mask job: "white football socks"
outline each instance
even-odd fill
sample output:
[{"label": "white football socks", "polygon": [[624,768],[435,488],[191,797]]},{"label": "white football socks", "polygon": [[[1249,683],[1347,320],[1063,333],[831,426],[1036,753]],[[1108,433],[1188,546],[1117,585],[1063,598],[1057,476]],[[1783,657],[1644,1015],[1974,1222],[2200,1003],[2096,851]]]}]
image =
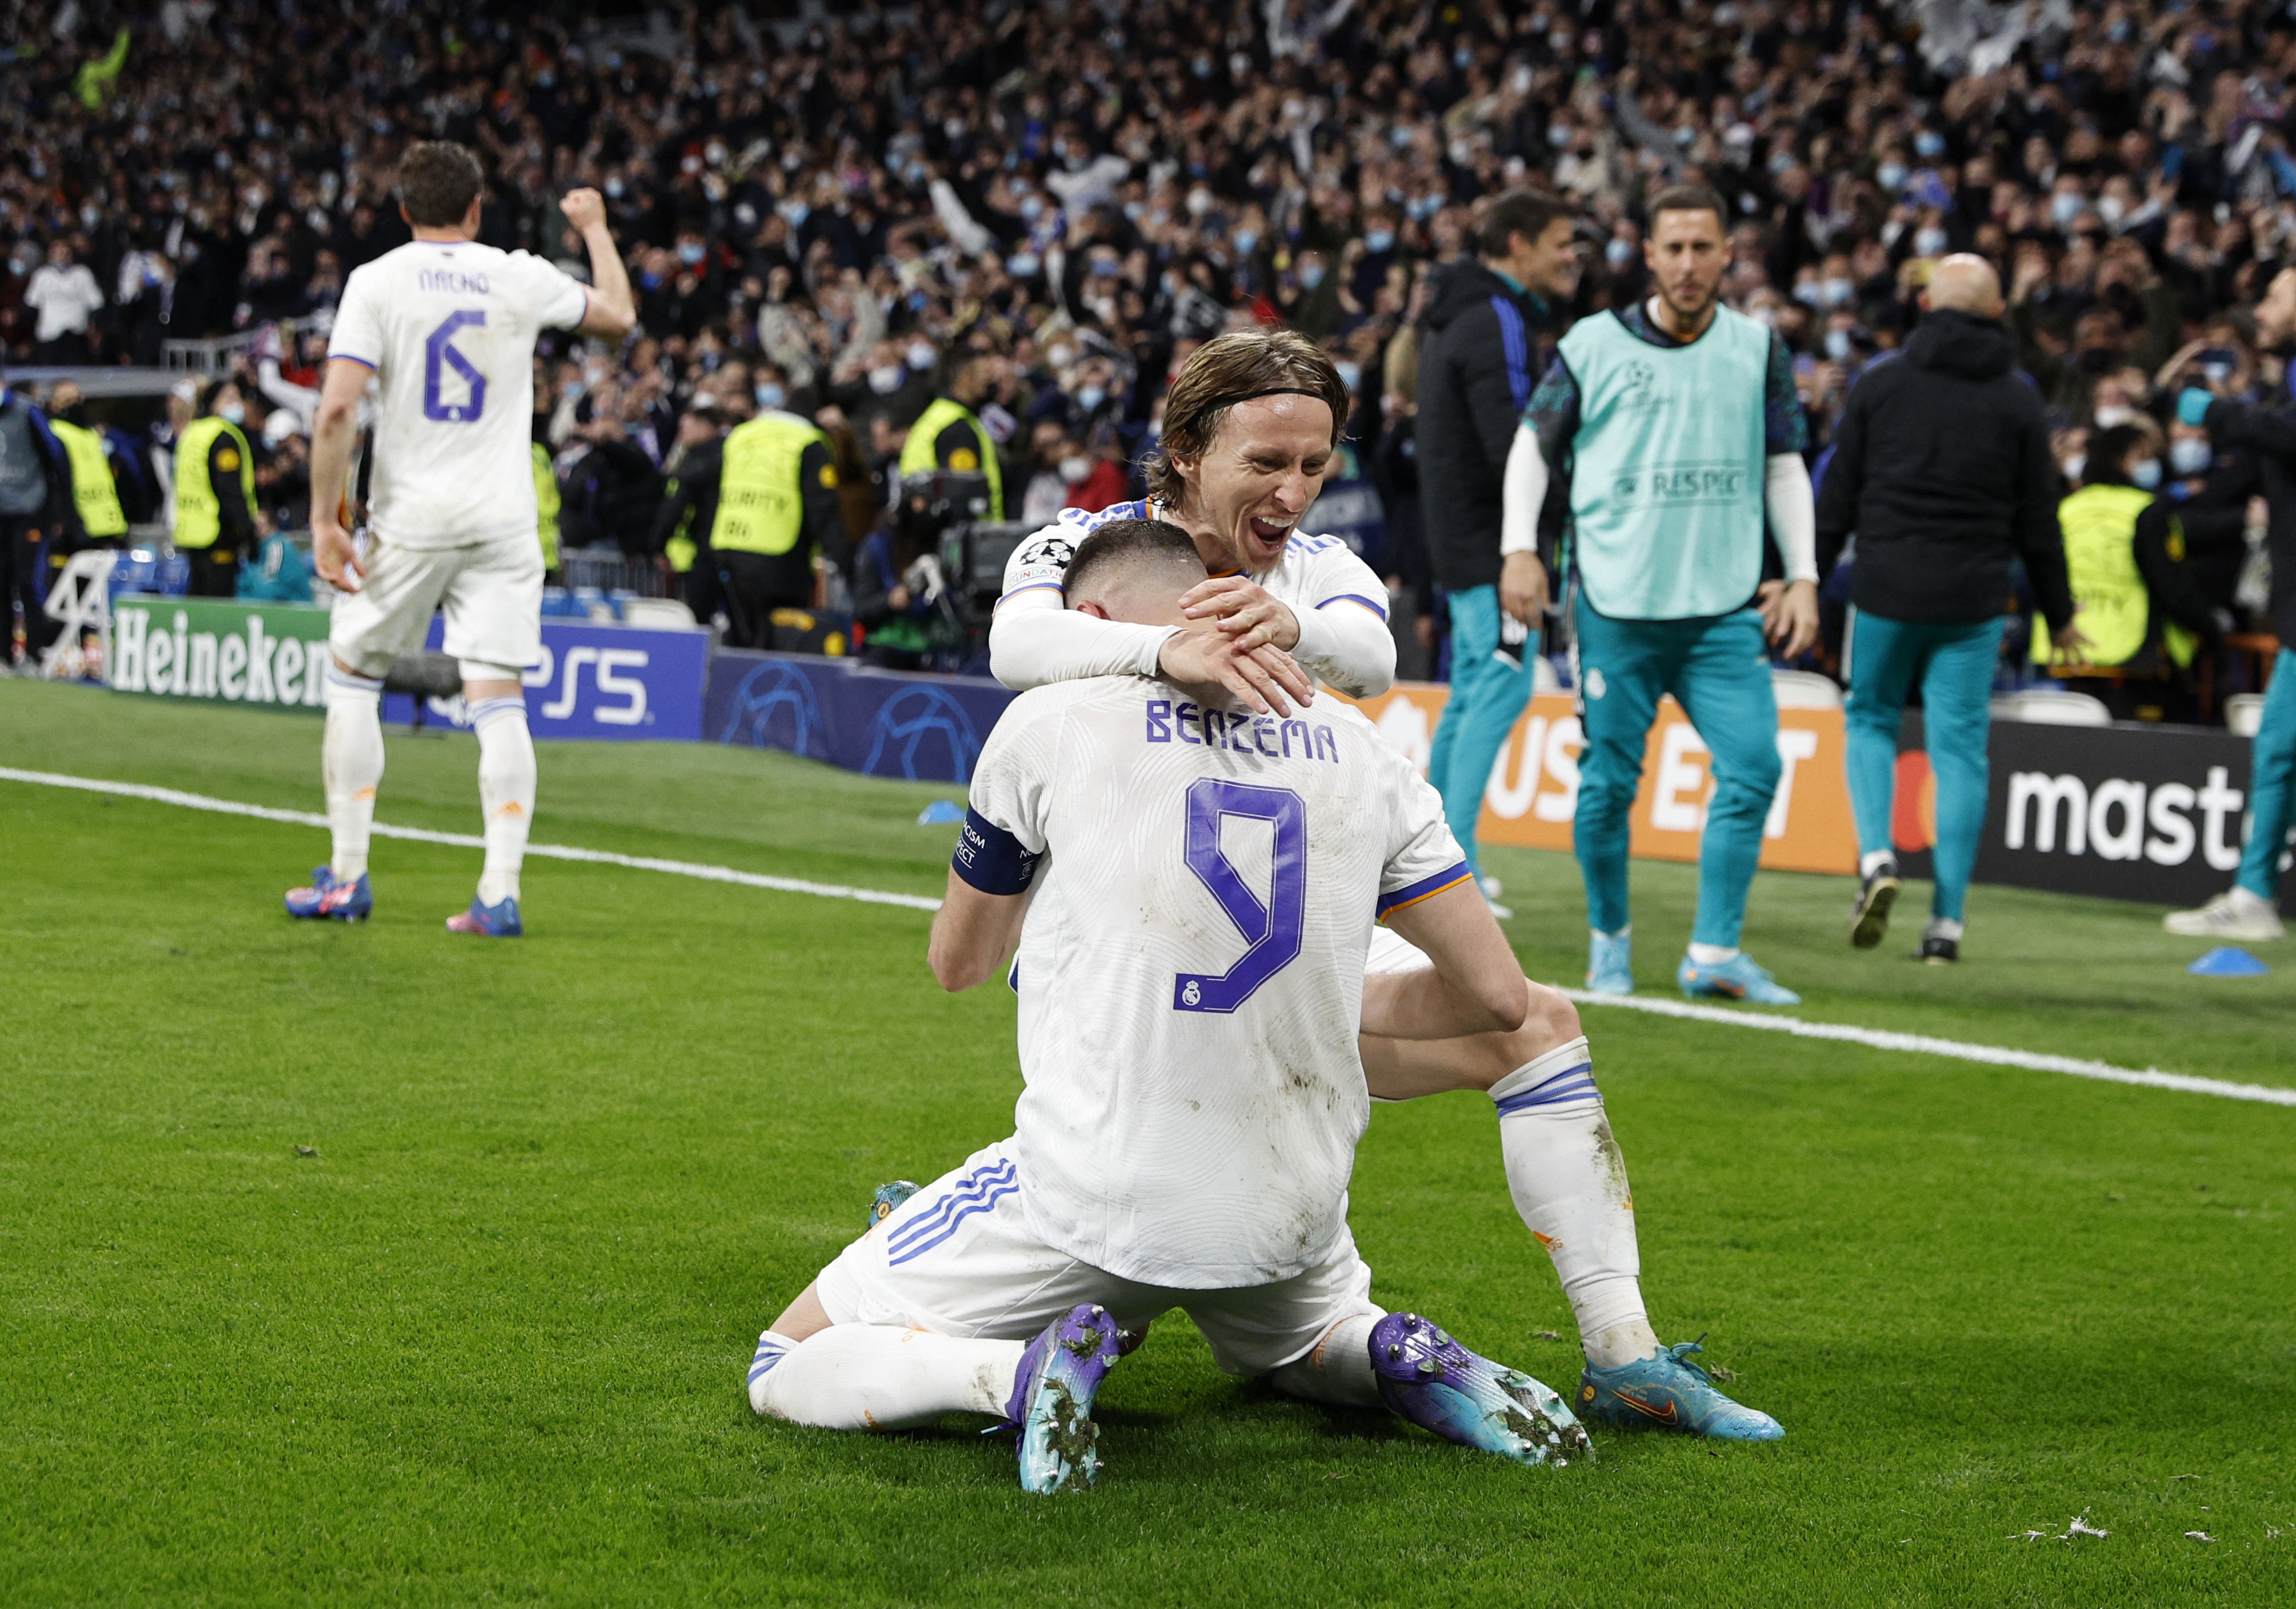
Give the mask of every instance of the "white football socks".
[{"label": "white football socks", "polygon": [[[1026,1344],[1016,1341],[965,1340],[896,1326],[834,1325],[795,1343],[767,1331],[751,1367],[748,1394],[754,1412],[797,1424],[837,1430],[892,1430],[926,1424],[952,1411],[1004,1416]],[[777,1356],[770,1356],[772,1342],[784,1342]]]},{"label": "white football socks", "polygon": [[1688,956],[1694,963],[1702,966],[1724,965],[1736,958],[1741,953],[1740,948],[1735,946],[1717,946],[1692,942],[1687,947]]},{"label": "white football socks", "polygon": [[484,871],[477,891],[481,903],[491,905],[520,897],[520,872],[529,834],[537,783],[537,763],[522,693],[479,701],[468,711],[480,743],[479,778],[486,844]]},{"label": "white football socks", "polygon": [[1267,1379],[1273,1387],[1294,1398],[1341,1406],[1376,1407],[1382,1403],[1369,1352],[1369,1337],[1379,1316],[1361,1315],[1335,1323],[1306,1355],[1271,1372]]},{"label": "white football socks", "polygon": [[1587,1360],[1601,1368],[1652,1355],[1659,1349],[1639,1289],[1639,1256],[1629,1184],[1594,1079],[1587,1041],[1582,1035],[1502,1078],[1489,1091],[1499,1111],[1503,1156],[1510,1190],[1521,1219],[1548,1252],[1576,1317]]},{"label": "white football socks", "polygon": [[338,882],[354,882],[367,870],[376,792],[384,771],[385,753],[380,715],[382,680],[348,672],[331,661],[326,669],[324,694],[326,715],[322,750],[323,778],[332,837],[331,871]]}]

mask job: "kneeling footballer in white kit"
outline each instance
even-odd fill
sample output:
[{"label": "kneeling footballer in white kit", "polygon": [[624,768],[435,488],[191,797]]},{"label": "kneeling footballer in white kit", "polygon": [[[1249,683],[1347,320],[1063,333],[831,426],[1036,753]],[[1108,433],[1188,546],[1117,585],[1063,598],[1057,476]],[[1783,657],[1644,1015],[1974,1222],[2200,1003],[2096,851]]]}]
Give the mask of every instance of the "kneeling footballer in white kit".
[{"label": "kneeling footballer in white kit", "polygon": [[[402,209],[415,239],[351,273],[333,324],[311,452],[313,554],[319,574],[342,592],[331,620],[323,769],[332,840],[331,860],[285,900],[297,918],[361,921],[373,910],[367,853],[384,756],[380,715],[383,680],[394,659],[421,648],[433,614],[444,608],[446,652],[459,661],[466,709],[477,735],[487,858],[471,907],[447,921],[451,931],[507,938],[521,932],[519,878],[536,800],[536,758],[526,718],[521,673],[539,662],[542,563],[530,447],[533,351],[539,331],[558,326],[619,339],[634,324],[628,283],[594,190],[570,192],[561,207],[587,243],[594,285],[587,288],[537,257],[476,244],[483,180],[476,158],[457,144],[425,142],[412,146],[398,169]],[[344,524],[342,506],[360,399],[372,378],[378,387],[371,486],[370,545],[362,558]]]},{"label": "kneeling footballer in white kit", "polygon": [[[1369,1106],[1355,1034],[1359,1018],[1400,1037],[1512,1029],[1526,1011],[1526,985],[1443,820],[1439,799],[1358,712],[1335,706],[1289,721],[1257,715],[1220,691],[1128,674],[1073,682],[1025,694],[1008,708],[983,750],[930,956],[937,978],[954,990],[998,976],[1015,942],[1021,1072],[1015,1130],[888,1215],[832,1263],[762,1336],[748,1380],[758,1413],[822,1427],[893,1429],[967,1410],[999,1415],[1017,1430],[1022,1485],[1036,1492],[1082,1488],[1098,1468],[1092,1397],[1130,1332],[1177,1306],[1197,1323],[1223,1369],[1316,1401],[1388,1407],[1452,1440],[1530,1463],[1566,1463],[1586,1449],[1586,1434],[1553,1391],[1472,1353],[1423,1318],[1381,1309],[1346,1223],[1348,1182]],[[1172,620],[1201,566],[1186,535],[1159,521],[1127,521],[1084,543],[1070,567],[1072,601],[1118,618]],[[1422,946],[1432,966],[1365,978],[1364,952],[1382,915]]]},{"label": "kneeling footballer in white kit", "polygon": [[[1344,543],[1300,530],[1340,439],[1349,393],[1329,356],[1290,330],[1232,331],[1195,350],[1171,382],[1160,446],[1145,464],[1152,497],[1094,513],[1071,509],[1014,549],[991,630],[992,670],[1019,690],[1120,670],[1220,684],[1255,710],[1285,717],[1315,697],[1308,673],[1356,697],[1385,692],[1395,669],[1382,584]],[[1399,1100],[1457,1089],[1486,1092],[1496,1104],[1505,1173],[1518,1213],[1551,1260],[1578,1322],[1586,1363],[1573,1403],[1583,1418],[1725,1439],[1770,1441],[1784,1433],[1774,1418],[1727,1398],[1690,1358],[1699,1343],[1660,1344],[1644,1301],[1633,1199],[1575,1007],[1560,991],[1532,982],[1528,1018],[1514,1031],[1406,1040],[1365,1026],[1359,1048],[1373,1098]],[[1111,520],[1164,518],[1188,532],[1208,574],[1182,598],[1189,630],[1167,621],[1115,621],[1063,606],[1064,571],[1079,543]],[[1427,956],[1384,928],[1373,937],[1367,965],[1377,973],[1426,966]]]}]

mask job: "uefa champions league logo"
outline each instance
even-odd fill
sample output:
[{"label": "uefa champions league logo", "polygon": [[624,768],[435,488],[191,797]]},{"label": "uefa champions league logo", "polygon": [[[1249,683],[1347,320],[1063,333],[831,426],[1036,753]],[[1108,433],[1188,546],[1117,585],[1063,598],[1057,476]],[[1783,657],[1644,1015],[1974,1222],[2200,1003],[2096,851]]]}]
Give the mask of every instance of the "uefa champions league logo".
[{"label": "uefa champions league logo", "polygon": [[785,716],[791,730],[787,750],[802,757],[826,759],[817,740],[824,723],[810,681],[793,666],[771,662],[757,669],[742,680],[731,700],[731,712],[718,741],[757,747],[783,746],[770,742],[767,735],[776,718]]},{"label": "uefa champions league logo", "polygon": [[967,782],[982,744],[969,714],[955,698],[939,688],[918,685],[906,689],[886,702],[877,714],[870,751],[861,769],[865,775],[880,775],[880,761],[889,759],[891,749],[898,747],[901,776],[910,780],[919,780],[917,764],[921,746],[936,738],[947,745],[952,781]]}]

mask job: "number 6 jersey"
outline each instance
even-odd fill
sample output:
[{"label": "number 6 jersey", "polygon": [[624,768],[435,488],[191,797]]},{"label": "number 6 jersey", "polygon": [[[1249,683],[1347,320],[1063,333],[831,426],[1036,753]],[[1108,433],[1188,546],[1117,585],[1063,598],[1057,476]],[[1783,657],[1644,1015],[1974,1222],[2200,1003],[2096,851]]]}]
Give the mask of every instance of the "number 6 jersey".
[{"label": "number 6 jersey", "polygon": [[329,355],[373,369],[379,380],[369,523],[382,538],[409,548],[450,547],[511,536],[534,537],[537,516],[530,451],[533,348],[540,329],[578,325],[586,313],[587,293],[580,283],[538,258],[470,242],[415,242],[406,244],[353,271],[346,283],[331,336]]},{"label": "number 6 jersey", "polygon": [[1054,1248],[1119,1276],[1160,1285],[1206,1290],[1274,1283],[1317,1265],[1344,1223],[1348,1179],[1369,1107],[1357,1044],[1365,952],[1377,916],[1469,878],[1435,792],[1356,710],[1323,699],[1292,720],[1262,717],[1152,679],[1123,676],[1064,683],[1023,694],[1004,714],[980,758],[956,870],[975,885],[1002,891],[978,866],[1042,855],[1016,960],[1021,1072],[1016,1140],[1022,1201],[1035,1232]]}]

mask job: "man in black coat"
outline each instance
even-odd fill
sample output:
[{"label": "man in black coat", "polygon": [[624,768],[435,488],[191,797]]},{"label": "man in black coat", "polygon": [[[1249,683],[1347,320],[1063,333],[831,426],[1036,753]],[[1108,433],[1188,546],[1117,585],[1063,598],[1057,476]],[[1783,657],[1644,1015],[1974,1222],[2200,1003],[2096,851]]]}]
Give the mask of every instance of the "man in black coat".
[{"label": "man in black coat", "polygon": [[1850,918],[1850,942],[1862,949],[1880,942],[1899,884],[1891,834],[1898,737],[1910,687],[1922,685],[1926,748],[1936,781],[1933,911],[1917,955],[1931,964],[1957,961],[1965,895],[1986,812],[1990,688],[2017,559],[2021,558],[2057,648],[2069,653],[2081,646],[2057,515],[2057,479],[2039,392],[2016,368],[1998,279],[1984,258],[1957,254],[1940,262],[1922,300],[1925,316],[1900,356],[1868,367],[1849,396],[1816,504],[1819,572],[1828,573],[1855,533],[1851,618],[1843,652],[1849,684],[1845,768],[1859,839],[1861,888]]},{"label": "man in black coat", "polygon": [[1435,579],[1448,591],[1452,641],[1451,692],[1432,743],[1430,775],[1470,866],[1477,870],[1476,823],[1492,765],[1531,692],[1532,632],[1546,603],[1546,574],[1537,553],[1500,557],[1505,470],[1515,432],[1546,361],[1538,338],[1575,289],[1578,272],[1570,208],[1553,197],[1515,192],[1493,201],[1478,229],[1479,260],[1461,261],[1440,272],[1426,318],[1420,357],[1415,438],[1425,540]]}]

